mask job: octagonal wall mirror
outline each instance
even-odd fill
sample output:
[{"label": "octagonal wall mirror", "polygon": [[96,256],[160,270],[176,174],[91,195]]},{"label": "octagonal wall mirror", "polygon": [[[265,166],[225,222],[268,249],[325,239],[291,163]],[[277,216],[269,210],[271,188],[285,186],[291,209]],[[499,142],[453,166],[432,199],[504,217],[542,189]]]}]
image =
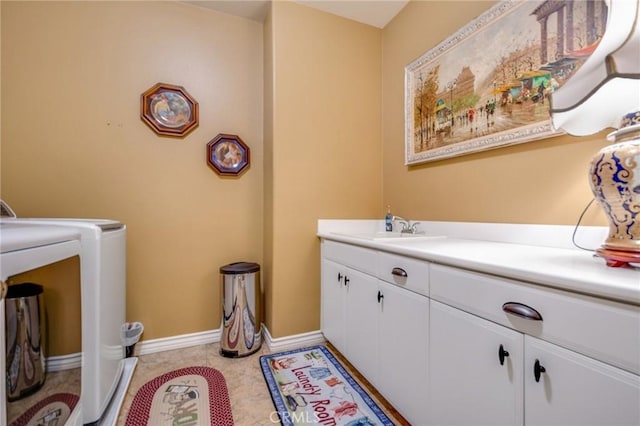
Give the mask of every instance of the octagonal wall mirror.
[{"label": "octagonal wall mirror", "polygon": [[141,95],[141,118],[150,128],[160,135],[176,137],[184,137],[198,126],[198,104],[195,100],[183,87],[165,83],[157,83]]}]

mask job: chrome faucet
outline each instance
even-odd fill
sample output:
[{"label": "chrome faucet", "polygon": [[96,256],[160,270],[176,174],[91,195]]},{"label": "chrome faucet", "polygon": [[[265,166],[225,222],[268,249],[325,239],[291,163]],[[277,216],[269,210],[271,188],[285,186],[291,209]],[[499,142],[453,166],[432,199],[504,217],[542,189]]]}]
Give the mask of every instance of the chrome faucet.
[{"label": "chrome faucet", "polygon": [[403,228],[399,231],[402,233],[410,234],[414,234],[418,233],[417,225],[421,222],[417,222],[411,223],[411,221],[399,216],[393,216],[392,221],[401,223],[402,227]]}]

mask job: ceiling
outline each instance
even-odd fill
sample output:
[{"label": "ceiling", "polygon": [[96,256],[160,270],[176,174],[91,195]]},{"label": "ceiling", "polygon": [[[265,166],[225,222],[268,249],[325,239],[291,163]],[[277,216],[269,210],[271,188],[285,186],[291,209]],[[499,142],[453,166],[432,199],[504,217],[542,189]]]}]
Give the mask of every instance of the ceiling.
[{"label": "ceiling", "polygon": [[[379,28],[383,28],[408,2],[408,0],[293,0],[297,3],[327,12]],[[187,3],[254,20],[259,22],[263,22],[269,6],[270,0],[204,0],[200,1],[184,1]]]}]

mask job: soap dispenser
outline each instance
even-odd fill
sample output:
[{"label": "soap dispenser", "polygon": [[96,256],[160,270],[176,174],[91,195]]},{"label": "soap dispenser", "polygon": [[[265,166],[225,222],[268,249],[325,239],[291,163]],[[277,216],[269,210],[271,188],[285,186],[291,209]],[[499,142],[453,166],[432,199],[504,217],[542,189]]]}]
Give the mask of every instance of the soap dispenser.
[{"label": "soap dispenser", "polygon": [[385,217],[385,228],[387,232],[391,232],[392,230],[392,225],[393,217],[391,213],[391,208],[389,204],[387,207],[387,213]]}]

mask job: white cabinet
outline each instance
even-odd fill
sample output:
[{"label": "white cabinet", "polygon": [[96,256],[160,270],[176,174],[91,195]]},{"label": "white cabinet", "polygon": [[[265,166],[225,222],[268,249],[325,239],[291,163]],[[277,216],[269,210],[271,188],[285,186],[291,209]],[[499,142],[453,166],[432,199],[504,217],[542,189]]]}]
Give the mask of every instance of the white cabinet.
[{"label": "white cabinet", "polygon": [[321,328],[326,339],[333,345],[370,380],[375,371],[377,356],[377,306],[376,299],[378,283],[374,273],[376,251],[328,241],[324,241],[322,248]]},{"label": "white cabinet", "polygon": [[322,332],[410,423],[417,426],[462,425],[568,426],[573,425],[640,425],[640,310],[639,306],[429,262],[401,255],[323,239],[322,254]]},{"label": "white cabinet", "polygon": [[[398,411],[413,424],[424,424],[427,413],[428,324],[429,314],[428,297],[415,291],[426,292],[428,281],[428,264],[424,262],[389,258],[388,254],[324,240],[322,266],[321,327],[324,335],[376,388]],[[377,265],[390,265],[389,270],[382,275],[388,282],[378,279],[381,273]],[[396,273],[392,275],[393,268],[401,268]]]},{"label": "white cabinet", "polygon": [[[530,426],[574,425],[579,426],[589,426],[640,425],[640,380],[638,376],[550,343],[525,335],[525,425]],[[545,370],[536,381],[536,373],[541,367]]]},{"label": "white cabinet", "polygon": [[378,322],[378,363],[377,376],[374,381],[375,386],[386,399],[412,424],[417,426],[425,423],[428,413],[427,400],[428,378],[428,353],[429,337],[428,333],[429,315],[429,301],[427,297],[403,289],[379,280],[380,299]]},{"label": "white cabinet", "polygon": [[438,425],[492,425],[523,425],[523,334],[435,301],[431,301],[430,334],[430,408],[429,424]]},{"label": "white cabinet", "polygon": [[[575,351],[636,374],[640,374],[640,308],[636,305],[621,303],[585,295],[573,293],[500,277],[441,265],[432,265],[430,272],[430,298],[460,309],[504,326]],[[522,303],[534,308],[541,314],[542,321],[533,321],[507,313],[502,306],[507,302]]]},{"label": "white cabinet", "polygon": [[[431,268],[430,369],[430,402],[432,409],[430,424],[550,425],[640,425],[640,377],[632,372],[638,367],[628,355],[619,353],[620,348],[634,348],[639,342],[640,313],[637,308],[581,296],[539,288],[482,274],[435,265]],[[620,341],[617,349],[606,344],[612,337],[598,337],[605,334],[616,334],[632,341]],[[510,307],[506,302],[516,305],[518,315],[531,316],[527,318],[509,313]],[[617,365],[612,365],[593,358],[594,354]],[[612,324],[620,325],[618,329],[607,328]],[[575,333],[558,333],[574,329]]]},{"label": "white cabinet", "polygon": [[376,299],[378,282],[376,278],[328,259],[323,259],[322,264],[321,328],[326,339],[330,342],[352,363],[357,366],[358,370],[370,380],[376,368],[377,329],[377,306]]},{"label": "white cabinet", "polygon": [[321,266],[322,283],[321,288],[321,328],[325,338],[333,344],[340,352],[344,353],[346,346],[346,340],[344,327],[346,314],[346,290],[343,278],[346,271],[345,266],[323,258]]},{"label": "white cabinet", "polygon": [[357,369],[369,380],[375,383],[378,367],[377,361],[378,337],[378,304],[376,300],[378,283],[376,278],[369,275],[352,270],[347,275],[348,282],[346,304],[346,320],[343,326],[346,332],[346,348],[344,354]]}]

